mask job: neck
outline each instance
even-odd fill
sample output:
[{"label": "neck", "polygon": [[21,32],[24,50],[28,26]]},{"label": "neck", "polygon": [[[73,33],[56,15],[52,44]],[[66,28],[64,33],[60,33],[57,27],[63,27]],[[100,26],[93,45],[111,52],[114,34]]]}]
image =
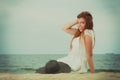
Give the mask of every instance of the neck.
[{"label": "neck", "polygon": [[80,36],[78,37],[83,37],[84,33],[84,31],[82,31]]}]

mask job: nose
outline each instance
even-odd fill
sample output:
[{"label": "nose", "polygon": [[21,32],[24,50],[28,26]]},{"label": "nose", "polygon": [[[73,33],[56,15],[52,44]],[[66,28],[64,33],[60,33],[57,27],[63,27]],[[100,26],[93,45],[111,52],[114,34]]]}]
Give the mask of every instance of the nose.
[{"label": "nose", "polygon": [[81,28],[81,25],[79,25],[78,28]]},{"label": "nose", "polygon": [[81,24],[78,24],[78,27],[81,27]]},{"label": "nose", "polygon": [[79,29],[81,29],[80,25],[78,28]]}]

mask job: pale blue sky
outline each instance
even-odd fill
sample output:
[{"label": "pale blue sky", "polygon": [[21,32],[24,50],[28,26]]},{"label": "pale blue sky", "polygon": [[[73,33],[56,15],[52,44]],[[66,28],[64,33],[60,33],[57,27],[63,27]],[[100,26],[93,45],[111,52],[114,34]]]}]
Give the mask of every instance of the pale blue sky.
[{"label": "pale blue sky", "polygon": [[120,15],[119,17],[120,11],[119,0],[115,0],[116,2],[112,0],[0,0],[0,40],[0,54],[43,54],[47,53],[53,54],[51,53],[60,54],[69,53],[70,39],[71,41],[72,36],[61,30],[61,27],[68,22],[69,22],[76,19],[77,14],[78,14],[83,11],[88,11],[93,15],[94,27],[96,38],[96,43],[95,47],[92,51],[96,54],[101,53],[107,53],[111,52],[118,53],[120,52],[120,35],[119,37],[120,30],[119,25],[120,27]]}]

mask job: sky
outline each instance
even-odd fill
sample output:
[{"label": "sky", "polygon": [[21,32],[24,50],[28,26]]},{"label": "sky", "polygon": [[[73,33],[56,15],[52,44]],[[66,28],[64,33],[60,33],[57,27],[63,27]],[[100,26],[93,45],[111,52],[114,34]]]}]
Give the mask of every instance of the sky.
[{"label": "sky", "polygon": [[97,54],[114,53],[119,54],[120,52],[120,35],[119,37],[120,29],[120,14],[120,4],[119,6],[120,1],[119,0],[115,0],[115,2],[112,0],[61,0],[0,0],[0,54],[67,54],[69,53],[69,49],[70,43],[72,36],[61,29],[63,25],[76,19],[76,17],[80,12],[84,11],[88,11],[92,14],[93,18],[96,41],[95,46],[92,53]]}]

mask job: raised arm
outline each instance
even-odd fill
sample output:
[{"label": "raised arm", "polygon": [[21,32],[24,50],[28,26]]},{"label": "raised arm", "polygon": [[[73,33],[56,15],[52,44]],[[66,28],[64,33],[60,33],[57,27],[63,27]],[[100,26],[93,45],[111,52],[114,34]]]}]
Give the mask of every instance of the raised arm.
[{"label": "raised arm", "polygon": [[76,33],[77,29],[71,27],[77,24],[77,20],[75,20],[73,21],[68,23],[63,26],[62,29],[63,30],[68,33],[72,35],[74,35]]}]

